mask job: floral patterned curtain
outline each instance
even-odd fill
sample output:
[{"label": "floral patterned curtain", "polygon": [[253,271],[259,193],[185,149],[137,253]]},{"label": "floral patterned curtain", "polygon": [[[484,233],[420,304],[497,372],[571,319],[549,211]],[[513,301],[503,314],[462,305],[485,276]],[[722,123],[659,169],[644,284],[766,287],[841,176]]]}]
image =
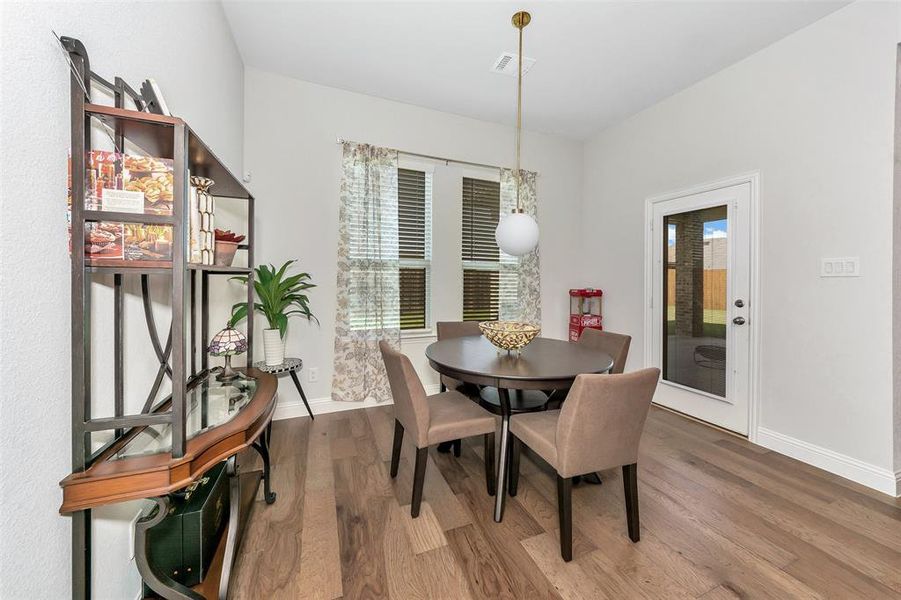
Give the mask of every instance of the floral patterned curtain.
[{"label": "floral patterned curtain", "polygon": [[[516,302],[501,302],[499,318],[503,320],[518,320],[541,325],[540,282],[540,265],[539,246],[533,251],[521,257],[514,257],[501,252],[500,281],[502,290],[516,288],[516,294],[502,294],[502,298],[506,296],[516,298]],[[520,204],[524,211],[537,220],[536,172],[521,170]],[[513,170],[501,169],[500,177],[501,205],[501,219],[516,208],[516,182]]]},{"label": "floral patterned curtain", "polygon": [[399,347],[400,339],[399,316],[398,223],[397,151],[347,141],[343,146],[343,173],[340,196],[334,372],[332,386],[332,399],[340,401],[361,402],[370,399],[380,402],[392,399],[387,376],[378,345],[379,340],[386,340]]}]

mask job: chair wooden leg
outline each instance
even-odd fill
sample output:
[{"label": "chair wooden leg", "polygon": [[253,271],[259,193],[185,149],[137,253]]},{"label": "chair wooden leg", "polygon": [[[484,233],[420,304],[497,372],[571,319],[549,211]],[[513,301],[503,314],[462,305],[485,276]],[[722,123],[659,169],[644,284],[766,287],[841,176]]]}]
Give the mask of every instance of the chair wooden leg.
[{"label": "chair wooden leg", "polygon": [[521,441],[514,435],[511,436],[510,460],[508,480],[508,492],[511,497],[515,497],[518,491],[519,469],[521,449]]},{"label": "chair wooden leg", "polygon": [[639,507],[639,502],[637,484],[637,463],[622,466],[628,531],[628,535],[633,542],[638,542],[640,538]]},{"label": "chair wooden leg", "polygon": [[454,456],[459,458],[462,453],[462,440],[458,439],[453,441],[453,452]]},{"label": "chair wooden leg", "polygon": [[423,490],[425,473],[428,455],[428,447],[423,448],[417,448],[416,455],[414,473],[413,487],[411,505],[411,515],[414,519],[419,516]]},{"label": "chair wooden leg", "polygon": [[395,420],[395,428],[393,442],[390,475],[393,479],[397,476],[401,450],[404,433],[404,428],[398,420]]},{"label": "chair wooden leg", "polygon": [[484,453],[486,480],[487,491],[489,496],[494,496],[496,492],[495,467],[495,433],[493,432],[484,435]]},{"label": "chair wooden leg", "polygon": [[568,562],[572,560],[572,503],[571,499],[572,483],[572,478],[564,478],[557,474],[557,483],[558,509],[559,516],[560,534],[561,553],[563,560]]}]

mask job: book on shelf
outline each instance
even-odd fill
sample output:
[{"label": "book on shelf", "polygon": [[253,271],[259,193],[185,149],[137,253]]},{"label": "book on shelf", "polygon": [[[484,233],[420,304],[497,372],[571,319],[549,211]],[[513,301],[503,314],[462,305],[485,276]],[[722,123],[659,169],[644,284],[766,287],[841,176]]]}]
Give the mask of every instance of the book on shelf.
[{"label": "book on shelf", "polygon": [[[87,153],[85,177],[85,210],[112,211],[140,214],[167,215],[173,214],[174,162],[170,159],[97,150]],[[85,223],[85,255],[91,265],[115,265],[132,261],[151,262],[169,266],[172,259],[172,226],[158,225],[101,221]],[[71,236],[71,160],[69,160],[68,222]]]}]

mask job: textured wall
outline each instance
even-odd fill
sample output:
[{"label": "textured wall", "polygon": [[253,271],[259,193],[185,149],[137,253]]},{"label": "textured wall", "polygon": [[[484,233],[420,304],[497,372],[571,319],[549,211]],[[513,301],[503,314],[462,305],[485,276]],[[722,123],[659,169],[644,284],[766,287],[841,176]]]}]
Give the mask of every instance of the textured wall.
[{"label": "textured wall", "polygon": [[[70,354],[69,265],[66,236],[66,161],[69,144],[69,78],[67,65],[49,30],[83,40],[89,52],[94,70],[110,79],[119,74],[134,86],[147,77],[156,78],[173,113],[186,118],[232,169],[241,169],[243,128],[243,66],[220,6],[214,3],[0,3],[0,160],[2,164],[0,223],[0,383],[0,500],[5,516],[0,522],[0,599],[66,598],[70,596],[70,521],[56,514],[62,498],[58,483],[70,469]],[[95,598],[134,598],[139,591],[136,572],[130,567],[127,529],[135,506],[95,511]],[[97,331],[97,411],[108,409],[110,396],[109,331]],[[126,331],[131,379],[143,383],[154,375],[137,373],[151,366],[145,330]],[[102,281],[94,287],[96,317],[110,317],[108,282]],[[131,285],[125,308],[139,325],[142,321],[136,287]],[[138,385],[128,393],[132,406],[147,388]],[[161,300],[166,289],[156,289]]]}]

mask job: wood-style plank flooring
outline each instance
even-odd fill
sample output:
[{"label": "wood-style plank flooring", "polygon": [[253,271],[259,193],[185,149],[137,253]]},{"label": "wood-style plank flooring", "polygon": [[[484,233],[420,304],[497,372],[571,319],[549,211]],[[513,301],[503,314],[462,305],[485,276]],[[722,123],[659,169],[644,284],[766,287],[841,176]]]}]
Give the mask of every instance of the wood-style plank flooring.
[{"label": "wood-style plank flooring", "polygon": [[706,600],[737,598],[901,598],[901,502],[729,435],[654,407],[641,444],[639,470],[641,541],[633,545],[627,537],[620,469],[603,472],[603,485],[580,485],[573,488],[574,560],[564,564],[559,553],[555,479],[531,459],[523,455],[518,497],[509,499],[502,524],[492,522],[493,499],[485,494],[481,439],[465,440],[462,458],[430,452],[421,516],[414,520],[409,517],[413,448],[406,440],[397,480],[388,477],[394,408],[389,406],[276,422],[273,431],[273,485],[279,496],[274,506],[257,501],[238,559],[233,599],[484,598],[649,598],[702,598]]}]

